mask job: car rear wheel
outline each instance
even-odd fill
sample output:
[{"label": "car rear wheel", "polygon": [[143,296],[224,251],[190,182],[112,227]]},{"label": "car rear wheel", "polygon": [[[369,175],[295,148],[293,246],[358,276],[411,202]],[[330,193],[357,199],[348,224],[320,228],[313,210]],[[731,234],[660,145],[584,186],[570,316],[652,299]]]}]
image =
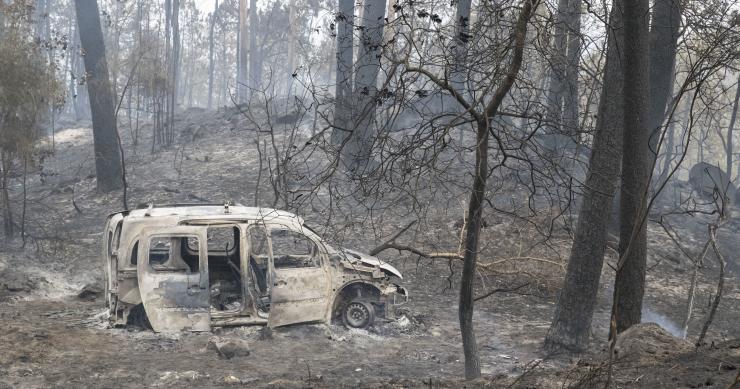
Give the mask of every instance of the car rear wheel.
[{"label": "car rear wheel", "polygon": [[363,301],[353,300],[344,306],[342,313],[342,318],[346,327],[363,329],[369,327],[373,322],[375,318],[375,313],[374,308],[371,303]]},{"label": "car rear wheel", "polygon": [[127,319],[127,326],[137,327],[143,330],[151,330],[152,327],[145,310],[143,304],[138,304],[130,309]]}]

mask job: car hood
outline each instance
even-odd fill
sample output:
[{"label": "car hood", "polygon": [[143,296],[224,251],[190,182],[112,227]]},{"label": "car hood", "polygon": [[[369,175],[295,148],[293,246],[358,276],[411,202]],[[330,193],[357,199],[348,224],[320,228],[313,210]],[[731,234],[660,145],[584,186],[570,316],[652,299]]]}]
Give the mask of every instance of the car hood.
[{"label": "car hood", "polygon": [[396,276],[403,280],[402,274],[393,266],[375,257],[350,249],[342,248],[342,251],[346,254],[348,259],[352,262],[358,261],[366,265],[378,267],[383,270]]}]

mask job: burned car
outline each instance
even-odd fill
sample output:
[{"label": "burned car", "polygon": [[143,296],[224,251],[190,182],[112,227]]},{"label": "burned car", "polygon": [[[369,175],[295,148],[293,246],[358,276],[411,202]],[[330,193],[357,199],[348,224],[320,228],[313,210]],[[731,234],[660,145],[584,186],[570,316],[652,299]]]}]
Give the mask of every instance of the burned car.
[{"label": "burned car", "polygon": [[348,327],[363,328],[370,326],[377,317],[394,319],[397,307],[408,300],[407,290],[399,284],[403,276],[394,267],[378,259],[350,250],[333,248],[308,227],[300,217],[285,211],[236,205],[182,205],[151,206],[115,213],[107,218],[104,233],[104,254],[106,275],[106,302],[109,308],[111,324],[115,326],[145,323],[155,331],[208,331],[213,327],[259,324],[275,327],[297,323],[341,321]]}]

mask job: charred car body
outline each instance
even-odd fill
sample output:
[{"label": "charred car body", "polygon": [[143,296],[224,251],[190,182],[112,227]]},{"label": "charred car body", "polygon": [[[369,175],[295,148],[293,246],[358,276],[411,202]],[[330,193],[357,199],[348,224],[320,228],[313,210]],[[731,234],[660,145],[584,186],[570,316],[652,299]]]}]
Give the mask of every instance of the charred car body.
[{"label": "charred car body", "polygon": [[398,284],[402,276],[394,267],[373,257],[349,250],[335,250],[306,226],[301,218],[289,212],[272,209],[225,205],[172,205],[157,207],[151,205],[145,208],[109,215],[105,228],[104,257],[107,277],[106,298],[112,325],[122,325],[145,318],[154,331],[208,331],[213,327],[261,324],[273,327],[306,322],[329,322],[338,317],[349,327],[363,328],[371,325],[376,317],[394,318],[397,306],[408,301],[407,290]]}]

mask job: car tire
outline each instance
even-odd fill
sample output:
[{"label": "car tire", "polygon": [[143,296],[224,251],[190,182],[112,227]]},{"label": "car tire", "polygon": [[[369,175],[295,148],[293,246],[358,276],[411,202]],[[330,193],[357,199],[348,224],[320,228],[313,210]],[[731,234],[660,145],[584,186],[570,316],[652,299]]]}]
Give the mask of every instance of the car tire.
[{"label": "car tire", "polygon": [[373,306],[370,302],[355,300],[350,300],[343,308],[341,314],[344,325],[348,328],[353,328],[364,329],[369,327],[373,324],[375,317],[375,311]]},{"label": "car tire", "polygon": [[152,327],[145,310],[143,304],[139,304],[133,307],[132,307],[127,318],[127,326],[132,327],[137,327],[142,330],[151,330]]}]

